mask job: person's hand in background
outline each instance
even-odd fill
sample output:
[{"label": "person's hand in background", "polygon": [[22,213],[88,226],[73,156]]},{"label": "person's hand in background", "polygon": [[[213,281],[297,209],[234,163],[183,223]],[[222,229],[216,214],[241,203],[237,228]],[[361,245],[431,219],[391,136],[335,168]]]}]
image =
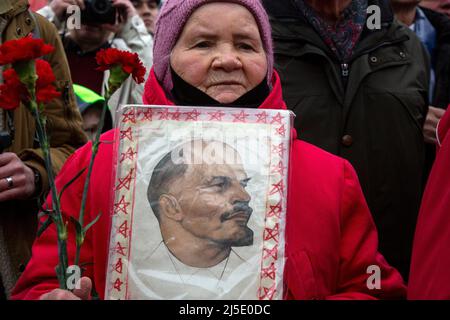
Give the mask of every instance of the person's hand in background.
[{"label": "person's hand in background", "polygon": [[81,10],[85,10],[84,0],[52,0],[49,4],[50,8],[52,9],[59,21],[63,21],[66,15],[67,9],[70,6],[75,5],[79,6]]},{"label": "person's hand in background", "polygon": [[113,5],[118,11],[118,17],[115,25],[107,24],[102,24],[102,27],[111,32],[115,34],[120,34],[124,27],[124,26],[132,17],[137,15],[137,12],[130,0],[112,0]]},{"label": "person's hand in background", "polygon": [[427,115],[423,129],[424,138],[426,143],[436,144],[437,143],[436,134],[436,130],[439,120],[441,119],[445,112],[445,110],[443,109],[438,108],[430,106]]},{"label": "person's hand in background", "polygon": [[0,202],[18,199],[27,199],[33,196],[35,192],[35,176],[33,170],[22,162],[15,153],[4,153],[0,155]]}]

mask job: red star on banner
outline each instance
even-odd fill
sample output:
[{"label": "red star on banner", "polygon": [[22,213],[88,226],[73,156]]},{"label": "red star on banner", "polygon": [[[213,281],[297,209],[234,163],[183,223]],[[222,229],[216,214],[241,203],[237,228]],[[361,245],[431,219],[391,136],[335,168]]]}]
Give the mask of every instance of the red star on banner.
[{"label": "red star on banner", "polygon": [[272,146],[272,153],[276,154],[277,152],[279,156],[279,157],[283,157],[286,150],[283,143],[281,143],[277,146]]},{"label": "red star on banner", "polygon": [[281,136],[285,136],[286,132],[285,126],[283,124],[281,127],[276,130],[279,135]]},{"label": "red star on banner", "polygon": [[284,171],[286,170],[286,167],[284,166],[282,161],[279,161],[279,163],[277,165],[273,166],[272,171],[272,173],[277,173],[281,175],[284,175]]},{"label": "red star on banner", "polygon": [[264,287],[262,288],[263,292],[260,296],[260,300],[272,300],[276,292],[275,284],[273,284],[270,288]]},{"label": "red star on banner", "polygon": [[117,242],[116,246],[115,247],[115,251],[118,255],[119,254],[123,256],[126,256],[125,249],[127,248],[123,246],[119,243],[121,242]]},{"label": "red star on banner", "polygon": [[186,114],[187,118],[186,119],[187,121],[191,120],[194,121],[198,121],[198,117],[202,114],[195,109],[190,112],[187,112]]},{"label": "red star on banner", "polygon": [[169,110],[166,108],[164,108],[163,111],[160,111],[158,112],[159,116],[159,120],[169,120]]},{"label": "red star on banner", "polygon": [[131,141],[133,141],[132,132],[131,126],[130,128],[129,126],[127,130],[121,130],[120,133],[120,139],[122,140],[126,138]]},{"label": "red star on banner", "polygon": [[277,115],[273,117],[272,118],[271,124],[277,123],[282,124],[283,116],[282,118],[281,113],[277,113]]},{"label": "red star on banner", "polygon": [[128,236],[128,232],[129,230],[128,225],[128,221],[126,220],[119,226],[118,231],[124,238],[127,238]]},{"label": "red star on banner", "polygon": [[270,205],[270,210],[267,214],[268,217],[272,217],[274,216],[278,218],[280,218],[281,210],[282,212],[282,207],[281,200],[277,205],[271,206]]},{"label": "red star on banner", "polygon": [[215,112],[207,112],[210,114],[210,118],[209,121],[213,121],[214,120],[218,121],[222,121],[222,117],[226,115],[225,114],[223,111],[219,110]]},{"label": "red star on banner", "polygon": [[119,258],[115,266],[115,268],[114,268],[117,273],[122,274],[123,265],[122,260],[123,259]]},{"label": "red star on banner", "polygon": [[272,184],[273,187],[271,191],[270,190],[270,195],[272,195],[276,193],[280,193],[281,197],[283,195],[284,189],[284,185],[282,180],[281,179],[278,183],[274,184]]},{"label": "red star on banner", "polygon": [[121,163],[127,159],[133,161],[135,156],[136,156],[137,152],[134,152],[132,148],[133,147],[129,147],[129,148],[125,153],[121,153],[121,158],[120,163]]},{"label": "red star on banner", "polygon": [[256,114],[257,120],[256,122],[258,123],[262,123],[266,124],[267,122],[268,115],[264,110],[263,112]]},{"label": "red star on banner", "polygon": [[134,124],[136,123],[136,114],[134,109],[131,109],[130,111],[123,114],[122,124],[123,123],[128,123],[130,122]]},{"label": "red star on banner", "polygon": [[234,119],[233,122],[241,122],[245,123],[247,120],[246,118],[250,115],[244,112],[246,111],[241,111],[241,112],[237,114],[233,114]]},{"label": "red star on banner", "polygon": [[134,169],[131,169],[130,171],[125,178],[121,179],[119,177],[119,183],[116,188],[116,191],[119,190],[123,189],[121,188],[126,188],[128,191],[130,188],[132,179],[134,178]]},{"label": "red star on banner", "polygon": [[278,245],[276,245],[271,249],[264,248],[264,254],[263,259],[269,258],[270,257],[276,260],[278,259]]},{"label": "red star on banner", "polygon": [[265,228],[264,233],[264,241],[274,240],[277,244],[278,243],[279,229],[279,224],[277,223],[273,229],[269,228]]},{"label": "red star on banner", "polygon": [[175,112],[171,113],[171,116],[172,120],[179,121],[180,121],[181,113],[178,109]]},{"label": "red star on banner", "polygon": [[153,119],[153,110],[149,108],[145,108],[145,112],[144,110],[143,112],[141,108],[137,113],[138,117],[142,115],[142,119],[140,120],[147,121],[152,121]]},{"label": "red star on banner", "polygon": [[262,278],[267,278],[267,277],[273,280],[275,279],[275,264],[272,262],[270,266],[266,268],[262,268]]},{"label": "red star on banner", "polygon": [[122,196],[121,200],[118,203],[114,204],[114,214],[116,214],[120,212],[123,212],[124,214],[128,214],[127,209],[127,208],[130,204],[130,202],[126,202],[125,200],[125,196]]},{"label": "red star on banner", "polygon": [[114,283],[114,287],[113,285],[114,289],[115,289],[120,292],[121,291],[121,287],[123,283],[118,277]]}]

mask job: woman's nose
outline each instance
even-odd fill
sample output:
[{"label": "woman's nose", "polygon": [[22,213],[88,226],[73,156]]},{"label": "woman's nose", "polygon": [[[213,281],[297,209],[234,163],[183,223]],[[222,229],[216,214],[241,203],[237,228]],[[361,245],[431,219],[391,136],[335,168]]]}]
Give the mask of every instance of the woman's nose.
[{"label": "woman's nose", "polygon": [[212,66],[215,69],[222,69],[226,71],[227,72],[231,72],[242,68],[242,63],[238,55],[235,51],[231,50],[227,50],[225,51],[219,52],[215,58],[214,59]]}]

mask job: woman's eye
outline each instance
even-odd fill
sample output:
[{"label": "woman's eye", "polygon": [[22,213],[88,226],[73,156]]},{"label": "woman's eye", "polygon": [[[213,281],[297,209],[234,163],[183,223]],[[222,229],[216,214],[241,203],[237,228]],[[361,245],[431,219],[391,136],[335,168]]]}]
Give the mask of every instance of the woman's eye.
[{"label": "woman's eye", "polygon": [[254,50],[252,45],[245,43],[241,43],[240,45],[239,43],[239,48],[243,49],[244,50],[252,51]]},{"label": "woman's eye", "polygon": [[206,41],[201,41],[203,42],[200,42],[194,45],[196,46],[193,47],[198,48],[207,48],[211,47],[211,43]]}]

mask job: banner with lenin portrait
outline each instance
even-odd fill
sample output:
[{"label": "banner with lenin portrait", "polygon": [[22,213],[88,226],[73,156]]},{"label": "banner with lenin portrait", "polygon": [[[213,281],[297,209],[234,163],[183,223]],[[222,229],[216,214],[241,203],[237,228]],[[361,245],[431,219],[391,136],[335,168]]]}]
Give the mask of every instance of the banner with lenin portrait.
[{"label": "banner with lenin portrait", "polygon": [[105,298],[111,299],[248,299],[270,300],[283,298],[284,237],[290,144],[293,115],[290,111],[256,109],[149,106],[124,106],[119,113],[116,144],[116,172],[106,289]]}]

